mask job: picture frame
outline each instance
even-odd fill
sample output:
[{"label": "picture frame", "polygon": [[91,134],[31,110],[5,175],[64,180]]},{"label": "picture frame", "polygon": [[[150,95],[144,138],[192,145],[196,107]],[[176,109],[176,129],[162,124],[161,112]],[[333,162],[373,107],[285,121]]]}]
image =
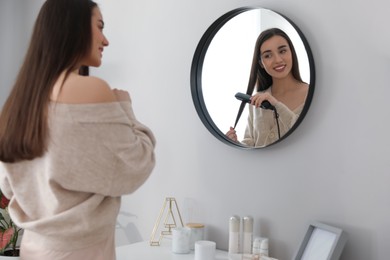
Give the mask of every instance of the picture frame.
[{"label": "picture frame", "polygon": [[294,260],[338,260],[340,257],[347,241],[347,236],[346,232],[339,228],[330,225],[315,221],[312,221],[309,225],[304,237],[293,259]]}]

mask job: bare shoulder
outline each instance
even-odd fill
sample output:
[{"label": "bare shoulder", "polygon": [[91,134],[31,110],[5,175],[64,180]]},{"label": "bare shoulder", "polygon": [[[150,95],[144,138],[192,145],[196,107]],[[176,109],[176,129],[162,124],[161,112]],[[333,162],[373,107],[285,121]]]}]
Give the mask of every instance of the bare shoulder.
[{"label": "bare shoulder", "polygon": [[[116,100],[115,96],[108,83],[98,77],[90,76],[70,75],[68,79],[65,82],[57,96],[56,101],[64,103],[76,104],[93,103],[100,103],[115,102]],[[55,85],[54,92],[56,89]]]}]

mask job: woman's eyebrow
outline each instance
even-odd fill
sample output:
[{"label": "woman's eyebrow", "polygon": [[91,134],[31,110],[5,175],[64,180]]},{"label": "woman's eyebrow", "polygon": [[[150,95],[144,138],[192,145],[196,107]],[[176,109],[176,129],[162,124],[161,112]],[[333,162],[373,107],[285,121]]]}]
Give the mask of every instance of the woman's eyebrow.
[{"label": "woman's eyebrow", "polygon": [[[285,48],[289,47],[287,46],[289,45],[282,45],[277,48],[279,50]],[[262,52],[261,55],[265,54],[266,53],[272,53],[272,51],[270,50],[266,50]]]},{"label": "woman's eyebrow", "polygon": [[278,47],[278,49],[282,49],[287,47],[287,45],[282,45]]},{"label": "woman's eyebrow", "polygon": [[265,54],[266,53],[271,53],[273,51],[269,50],[266,50],[262,52],[261,55]]}]

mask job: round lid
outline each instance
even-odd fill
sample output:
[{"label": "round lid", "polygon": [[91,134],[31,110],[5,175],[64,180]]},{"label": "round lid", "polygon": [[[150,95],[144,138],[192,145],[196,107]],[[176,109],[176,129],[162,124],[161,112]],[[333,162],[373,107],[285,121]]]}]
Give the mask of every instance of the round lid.
[{"label": "round lid", "polygon": [[187,223],[186,226],[190,228],[203,228],[204,226],[204,224],[200,223]]}]

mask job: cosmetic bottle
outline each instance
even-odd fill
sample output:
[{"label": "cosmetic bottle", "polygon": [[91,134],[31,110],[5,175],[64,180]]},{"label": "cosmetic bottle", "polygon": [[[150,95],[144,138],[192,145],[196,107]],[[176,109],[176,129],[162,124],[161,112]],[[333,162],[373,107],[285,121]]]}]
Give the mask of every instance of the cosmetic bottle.
[{"label": "cosmetic bottle", "polygon": [[260,256],[267,256],[268,258],[269,254],[269,243],[268,238],[266,238],[262,240],[260,246]]},{"label": "cosmetic bottle", "polygon": [[240,253],[240,218],[237,216],[231,216],[229,220],[229,247],[228,252],[231,254],[235,254]]},{"label": "cosmetic bottle", "polygon": [[261,243],[262,239],[261,237],[256,237],[255,239],[254,237],[252,249],[252,254],[255,255],[260,256],[261,251],[260,250]]},{"label": "cosmetic bottle", "polygon": [[245,216],[243,219],[243,232],[242,236],[243,244],[242,252],[245,254],[250,254],[252,253],[252,249],[253,231],[253,218],[249,216]]}]

